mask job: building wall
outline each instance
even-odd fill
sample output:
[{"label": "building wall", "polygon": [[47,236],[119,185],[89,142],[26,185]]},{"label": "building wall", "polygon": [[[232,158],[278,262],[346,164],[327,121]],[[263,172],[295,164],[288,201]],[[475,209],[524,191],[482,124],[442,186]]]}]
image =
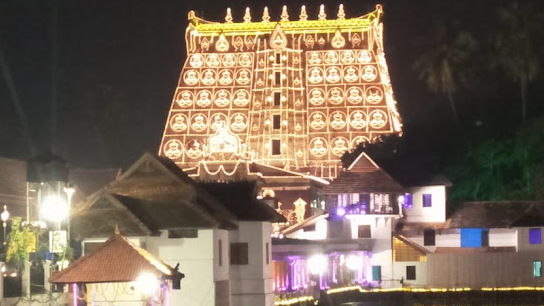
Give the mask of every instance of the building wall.
[{"label": "building wall", "polygon": [[543,228],[541,227],[525,227],[523,228],[515,228],[517,229],[516,236],[518,244],[518,250],[521,251],[533,251],[540,250],[544,249],[542,242],[539,244],[530,244],[529,241],[529,233],[530,229],[540,229],[540,230],[542,234]]},{"label": "building wall", "polygon": [[[272,226],[269,222],[248,222],[240,221],[238,231],[229,231],[230,242],[243,242],[248,243],[248,265],[230,265],[230,276],[232,300],[232,305],[248,306],[257,305],[274,305],[273,283],[272,274],[272,246],[271,242]],[[268,243],[268,254],[266,254],[267,248]]]},{"label": "building wall", "polygon": [[323,240],[327,238],[328,228],[328,221],[326,220],[320,220],[316,222],[314,231],[309,231],[299,230],[290,234],[287,235],[288,238],[300,239],[313,240]]},{"label": "building wall", "polygon": [[[426,186],[422,187],[415,187],[408,189],[412,195],[413,206],[410,208],[403,207],[403,213],[406,217],[406,222],[445,222],[446,218],[445,211],[446,213],[446,190],[445,186]],[[432,207],[423,207],[423,194],[432,194]]]},{"label": "building wall", "polygon": [[[417,261],[411,262],[405,261],[407,262],[394,262],[393,267],[393,278],[397,280],[403,279],[404,286],[416,288],[421,287],[426,287],[428,279],[427,274],[427,262],[423,262]],[[407,266],[415,266],[416,274],[416,280],[408,280],[407,275]],[[399,282],[399,286],[403,285]]]},{"label": "building wall", "polygon": [[222,263],[227,267],[218,270],[218,262],[216,249],[218,237],[226,237],[226,231],[214,229],[198,230],[198,238],[177,238],[169,239],[164,233],[159,237],[145,237],[145,248],[151,253],[173,267],[179,262],[179,271],[185,274],[185,278],[181,280],[181,290],[172,290],[169,294],[169,305],[215,305],[215,299],[216,287],[215,282],[228,279],[227,262]]},{"label": "building wall", "polygon": [[465,254],[453,253],[431,254],[427,255],[428,275],[428,286],[441,288],[468,287],[475,289],[487,287],[544,286],[544,277],[535,277],[533,273],[533,265],[534,261],[539,261],[544,262],[544,250],[539,251],[517,252],[489,253],[475,253]]},{"label": "building wall", "polygon": [[[425,246],[424,241],[423,230],[416,236],[412,236],[408,237],[414,242],[432,252],[435,252],[437,247],[457,248],[461,247],[461,238],[460,229],[437,229],[435,232],[435,246]],[[489,230],[489,247],[513,247],[517,246],[518,236],[516,229],[511,229],[493,228]]]},{"label": "building wall", "polygon": [[[392,218],[384,217],[376,217],[374,221],[376,226],[372,232],[372,242],[373,240],[372,255],[370,262],[370,266],[381,266],[381,282],[373,282],[373,285],[385,288],[398,287],[398,280],[395,279],[393,273],[392,250]],[[366,279],[372,279],[372,276],[371,276]],[[370,268],[369,271],[373,271]]]},{"label": "building wall", "polygon": [[[500,228],[493,228],[489,230],[489,247],[517,247],[519,239],[518,238],[518,229]],[[528,237],[527,240],[528,242]]]}]

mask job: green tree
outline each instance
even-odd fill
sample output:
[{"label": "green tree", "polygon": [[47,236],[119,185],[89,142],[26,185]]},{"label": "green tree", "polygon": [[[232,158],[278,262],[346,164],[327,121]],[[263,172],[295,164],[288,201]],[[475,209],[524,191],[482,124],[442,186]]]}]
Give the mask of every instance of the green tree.
[{"label": "green tree", "polygon": [[524,121],[527,117],[527,86],[538,75],[540,68],[540,55],[542,36],[540,33],[543,25],[542,20],[542,14],[533,9],[529,4],[512,1],[509,6],[503,7],[498,10],[498,23],[497,30],[493,35],[494,53],[493,67],[498,69],[509,79],[519,83],[520,88],[521,108],[521,116]]},{"label": "green tree", "polygon": [[11,219],[10,233],[8,237],[8,246],[6,254],[6,260],[9,265],[21,272],[24,268],[25,262],[29,260],[29,253],[35,252],[36,248],[36,234],[29,225],[23,226],[21,217],[15,217]]},{"label": "green tree", "polygon": [[448,100],[456,125],[459,126],[459,119],[456,106],[452,95],[457,91],[459,83],[467,84],[467,69],[469,61],[477,47],[477,43],[473,36],[468,32],[457,29],[452,25],[447,25],[443,23],[439,23],[431,29],[433,30],[432,36],[424,51],[414,63],[413,68],[418,74],[418,78],[426,83],[427,87],[433,92],[445,95]]},{"label": "green tree", "polygon": [[544,200],[544,158],[544,117],[539,117],[527,121],[513,133],[506,135],[499,139],[488,139],[468,148],[463,156],[454,166],[449,169],[449,175],[453,183],[450,198],[455,201],[478,200]]}]

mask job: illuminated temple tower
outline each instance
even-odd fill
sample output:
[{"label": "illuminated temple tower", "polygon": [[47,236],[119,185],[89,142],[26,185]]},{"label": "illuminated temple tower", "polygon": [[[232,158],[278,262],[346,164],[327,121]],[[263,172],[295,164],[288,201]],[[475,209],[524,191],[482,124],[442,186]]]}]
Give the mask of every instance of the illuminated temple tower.
[{"label": "illuminated temple tower", "polygon": [[385,134],[401,133],[401,125],[392,90],[383,49],[382,8],[378,5],[375,11],[359,18],[346,19],[342,5],[335,19],[327,19],[322,5],[317,20],[310,20],[303,5],[298,20],[291,22],[285,6],[279,21],[271,21],[266,7],[261,20],[253,21],[248,8],[241,22],[234,22],[229,8],[224,23],[212,23],[199,18],[192,12],[188,13],[190,23],[186,32],[187,56],[174,97],[162,139],[160,154],[170,158],[183,168],[197,167],[200,162],[227,164],[231,161],[246,160],[327,178],[334,177],[340,158],[345,151],[355,148],[358,143],[372,141]]},{"label": "illuminated temple tower", "polygon": [[[323,4],[315,21],[310,19],[303,5],[297,20],[292,22],[284,5],[279,21],[272,21],[266,7],[259,21],[253,21],[248,7],[241,22],[234,22],[229,8],[224,23],[211,22],[198,18],[191,10],[186,35],[187,56],[172,103],[159,151],[160,155],[170,158],[194,179],[202,181],[259,180],[263,189],[261,195],[271,195],[283,203],[276,205],[287,217],[301,219],[306,202],[317,208],[316,191],[338,176],[341,169],[340,156],[360,143],[378,140],[383,135],[401,133],[401,124],[388,73],[383,47],[382,7],[377,5],[376,10],[362,17],[347,19],[341,4],[335,19],[327,19]],[[299,203],[297,215],[295,202]]]}]

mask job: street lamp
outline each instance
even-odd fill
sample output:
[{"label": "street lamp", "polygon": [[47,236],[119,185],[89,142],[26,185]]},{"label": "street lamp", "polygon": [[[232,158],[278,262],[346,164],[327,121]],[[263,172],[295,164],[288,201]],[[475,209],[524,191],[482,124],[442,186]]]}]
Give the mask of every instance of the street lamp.
[{"label": "street lamp", "polygon": [[3,223],[3,244],[5,247],[6,243],[6,223],[10,216],[10,214],[8,210],[6,205],[4,205],[4,209],[2,213],[1,212],[0,217]]},{"label": "street lamp", "polygon": [[66,192],[68,200],[68,205],[67,224],[66,222],[67,228],[67,241],[69,246],[70,244],[70,214],[72,202],[72,197],[75,192],[75,190],[73,187],[67,186],[69,187],[65,187],[64,190]]}]

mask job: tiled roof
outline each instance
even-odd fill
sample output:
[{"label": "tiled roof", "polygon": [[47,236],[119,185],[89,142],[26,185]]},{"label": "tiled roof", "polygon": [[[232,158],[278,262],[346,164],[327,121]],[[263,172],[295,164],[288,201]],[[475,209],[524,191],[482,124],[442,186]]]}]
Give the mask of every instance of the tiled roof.
[{"label": "tiled roof", "polygon": [[128,282],[136,280],[142,272],[146,272],[151,273],[158,277],[175,275],[176,271],[166,264],[159,260],[143,249],[132,244],[119,234],[115,234],[94,252],[80,258],[67,268],[52,276],[49,281],[52,283],[90,283],[113,282]]},{"label": "tiled roof", "polygon": [[106,169],[85,169],[79,168],[77,169],[70,169],[69,173],[69,177],[70,183],[74,184],[76,191],[74,194],[72,199],[73,203],[77,203],[106,185],[111,182],[115,180],[121,170],[119,169],[110,168]]},{"label": "tiled roof", "polygon": [[405,189],[383,170],[372,161],[365,153],[361,153],[361,154],[346,171],[342,172],[330,185],[324,187],[321,191],[322,194],[362,193],[404,193]]},{"label": "tiled roof", "polygon": [[460,203],[451,215],[450,228],[502,228],[517,227],[540,226],[544,226],[544,202],[524,201],[505,201],[501,202],[468,202]]},{"label": "tiled roof", "polygon": [[89,197],[78,206],[74,216],[73,224],[75,233],[74,237],[103,237],[111,232],[117,222],[122,231],[130,235],[149,235],[164,229],[193,228],[220,228],[233,229],[237,227],[236,216],[203,190],[174,164],[170,161],[152,154],[146,153],[123,174]]},{"label": "tiled roof", "polygon": [[286,222],[286,218],[264,202],[257,199],[255,189],[256,185],[255,182],[247,181],[242,181],[238,182],[212,183],[199,183],[199,186],[209,193],[236,216],[238,220],[245,221],[259,221],[282,222]]}]

